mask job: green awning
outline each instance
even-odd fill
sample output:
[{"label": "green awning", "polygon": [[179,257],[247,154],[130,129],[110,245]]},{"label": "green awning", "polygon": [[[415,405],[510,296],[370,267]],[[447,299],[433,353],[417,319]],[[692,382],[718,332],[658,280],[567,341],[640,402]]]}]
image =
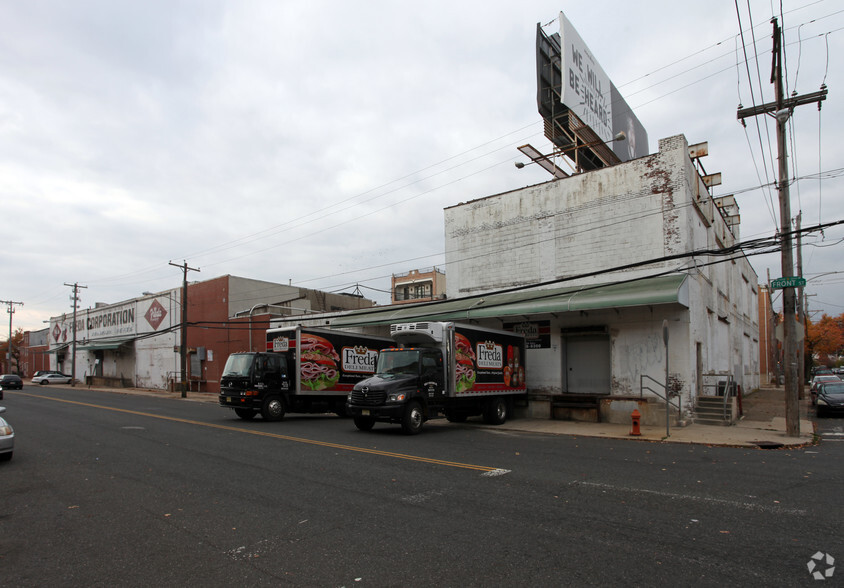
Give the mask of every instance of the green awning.
[{"label": "green awning", "polygon": [[438,302],[409,305],[395,305],[373,309],[362,309],[331,320],[331,326],[342,327],[377,325],[428,320],[433,321],[455,321],[484,318],[495,318],[520,315],[526,316],[543,314],[667,304],[678,304],[689,307],[687,275],[660,276],[625,282],[553,289],[541,289],[475,296]]},{"label": "green awning", "polygon": [[90,341],[83,344],[77,344],[77,349],[80,350],[94,351],[105,350],[115,350],[122,346],[132,342],[134,338],[127,338],[129,339],[111,340],[100,340]]}]

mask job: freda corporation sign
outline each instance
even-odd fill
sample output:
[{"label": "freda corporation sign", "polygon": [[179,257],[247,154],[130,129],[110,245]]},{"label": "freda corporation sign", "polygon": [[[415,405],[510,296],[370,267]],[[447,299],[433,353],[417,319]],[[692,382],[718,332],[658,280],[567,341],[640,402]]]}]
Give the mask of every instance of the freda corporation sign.
[{"label": "freda corporation sign", "polygon": [[[76,340],[80,341],[132,336],[139,332],[138,313],[145,301],[134,301],[130,303],[84,310],[77,313],[76,328]],[[73,317],[65,316],[54,319],[50,332],[53,343],[59,344],[71,341],[73,337]],[[142,318],[156,332],[168,316],[168,311],[157,299],[153,299]],[[143,326],[140,330],[148,333],[149,328]]]}]

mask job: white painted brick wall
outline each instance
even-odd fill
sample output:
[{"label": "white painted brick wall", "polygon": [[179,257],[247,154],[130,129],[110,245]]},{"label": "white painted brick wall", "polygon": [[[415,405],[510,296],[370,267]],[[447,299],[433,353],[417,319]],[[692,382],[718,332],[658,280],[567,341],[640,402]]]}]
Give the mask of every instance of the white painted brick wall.
[{"label": "white painted brick wall", "polygon": [[[445,210],[447,294],[450,299],[516,286],[570,278],[672,255],[732,245],[736,241],[712,203],[688,155],[688,145],[682,134],[659,141],[659,152],[627,163],[465,203]],[[704,371],[736,372],[744,388],[758,386],[758,340],[756,275],[746,259],[709,266],[711,258],[705,256],[668,261],[561,282],[555,286],[613,282],[681,268],[688,272],[691,310],[673,317],[682,340],[671,352],[671,371],[683,381],[684,402],[690,403],[696,386],[696,343],[701,342]],[[615,328],[611,314],[590,317],[604,321],[616,332],[612,339],[613,393],[638,392],[640,374],[658,376],[663,353],[653,347],[661,335],[662,315],[651,317],[654,322]],[[561,363],[555,352],[544,349],[532,357],[544,359],[531,365],[528,383],[533,389],[550,392],[559,388]],[[703,213],[692,203],[701,196]],[[569,317],[554,325],[569,324],[577,318]]]}]

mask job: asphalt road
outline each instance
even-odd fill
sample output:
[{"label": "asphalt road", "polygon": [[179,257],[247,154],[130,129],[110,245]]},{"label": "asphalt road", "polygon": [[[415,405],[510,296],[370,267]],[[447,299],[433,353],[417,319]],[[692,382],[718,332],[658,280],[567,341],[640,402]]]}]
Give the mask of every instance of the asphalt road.
[{"label": "asphalt road", "polygon": [[[585,585],[783,586],[818,585],[806,566],[818,551],[844,561],[844,540],[841,535],[844,443],[831,442],[793,451],[725,448],[501,432],[461,425],[432,423],[420,436],[405,437],[398,427],[379,425],[370,433],[358,432],[350,421],[328,416],[293,416],[280,423],[243,422],[227,409],[202,403],[65,388],[25,387],[24,391],[7,391],[4,404],[17,436],[14,460],[0,465],[0,586],[214,586],[226,584],[264,586],[538,586]],[[841,585],[842,571],[822,585]],[[815,564],[815,571],[829,569],[825,559]]]}]

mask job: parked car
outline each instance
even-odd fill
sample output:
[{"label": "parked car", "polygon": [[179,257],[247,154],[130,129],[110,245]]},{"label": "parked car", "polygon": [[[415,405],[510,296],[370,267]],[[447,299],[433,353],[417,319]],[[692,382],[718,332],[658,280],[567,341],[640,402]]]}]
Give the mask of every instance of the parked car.
[{"label": "parked car", "polygon": [[817,398],[818,388],[822,383],[830,382],[835,383],[840,383],[843,381],[837,376],[830,374],[828,375],[818,375],[813,378],[812,383],[810,390],[812,405],[815,406],[817,402]]},{"label": "parked car", "polygon": [[58,374],[62,373],[54,370],[42,370],[40,371],[36,371],[33,376],[33,378],[35,378],[49,374]]},{"label": "parked car", "polygon": [[[5,389],[22,389],[23,385],[23,381],[18,375],[12,374],[4,374],[0,376],[0,388]],[[1,395],[0,399],[2,399]]]},{"label": "parked car", "polygon": [[55,372],[51,372],[33,378],[31,383],[44,385],[49,384],[70,384],[72,381],[72,376],[66,374]]},{"label": "parked car", "polygon": [[[14,429],[2,418],[0,418],[0,461],[7,461],[12,459],[14,444]],[[4,413],[7,409],[4,407],[0,407],[0,414]]]},{"label": "parked car", "polygon": [[840,381],[838,383],[832,382],[826,382],[819,385],[817,393],[816,406],[816,416],[820,416],[835,412],[844,413],[844,382]]}]

